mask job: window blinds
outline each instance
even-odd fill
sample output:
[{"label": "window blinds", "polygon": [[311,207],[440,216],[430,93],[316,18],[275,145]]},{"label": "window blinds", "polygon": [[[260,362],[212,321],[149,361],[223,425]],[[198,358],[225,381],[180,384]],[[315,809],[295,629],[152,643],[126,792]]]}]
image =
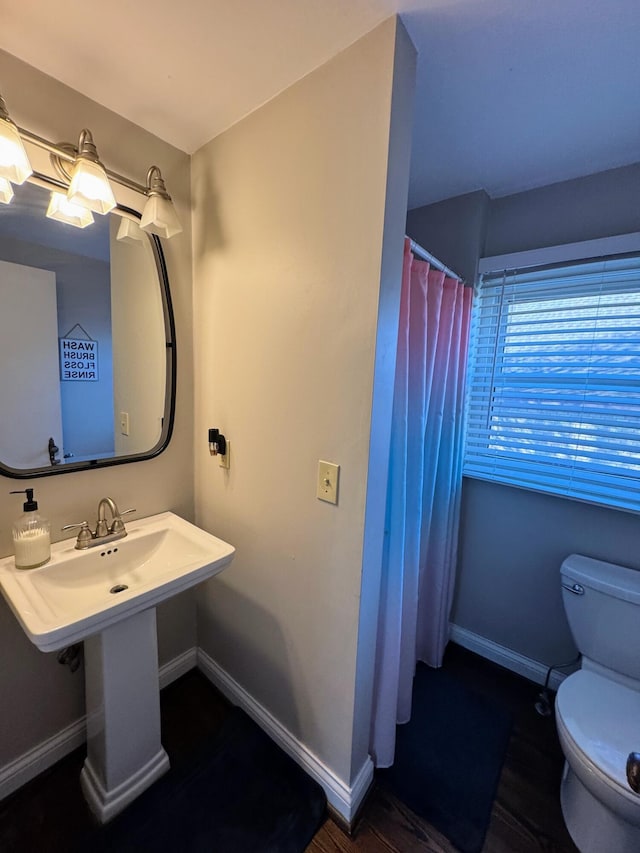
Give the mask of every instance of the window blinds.
[{"label": "window blinds", "polygon": [[467,393],[467,427],[464,475],[525,487],[612,506],[640,511],[640,255],[546,267],[484,274],[474,308]]}]

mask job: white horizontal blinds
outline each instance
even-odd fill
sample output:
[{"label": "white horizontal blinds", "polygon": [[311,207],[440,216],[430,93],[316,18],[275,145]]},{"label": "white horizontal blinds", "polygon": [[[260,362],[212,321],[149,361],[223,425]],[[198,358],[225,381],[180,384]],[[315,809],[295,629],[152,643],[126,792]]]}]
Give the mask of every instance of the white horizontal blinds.
[{"label": "white horizontal blinds", "polygon": [[474,308],[467,403],[465,475],[498,481],[617,507],[640,510],[640,256],[613,258],[559,267],[521,270],[483,276]]}]

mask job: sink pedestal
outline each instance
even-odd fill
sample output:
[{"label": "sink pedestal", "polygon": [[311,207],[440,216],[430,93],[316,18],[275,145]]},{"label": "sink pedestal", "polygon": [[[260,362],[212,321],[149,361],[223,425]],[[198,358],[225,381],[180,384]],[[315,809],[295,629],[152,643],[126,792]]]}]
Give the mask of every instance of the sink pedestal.
[{"label": "sink pedestal", "polygon": [[125,619],[86,639],[84,644],[85,664],[88,755],[80,776],[81,786],[90,807],[101,823],[106,823],[169,769],[169,759],[161,744],[156,621],[155,607]]}]

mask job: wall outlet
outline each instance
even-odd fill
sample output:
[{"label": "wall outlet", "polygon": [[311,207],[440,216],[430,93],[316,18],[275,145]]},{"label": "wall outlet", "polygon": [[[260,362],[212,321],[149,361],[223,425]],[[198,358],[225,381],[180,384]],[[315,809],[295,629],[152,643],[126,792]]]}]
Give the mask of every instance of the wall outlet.
[{"label": "wall outlet", "polygon": [[318,462],[317,485],[317,498],[337,505],[338,495],[339,474],[340,466],[336,464],[320,460]]},{"label": "wall outlet", "polygon": [[219,467],[226,469],[230,469],[230,441],[226,440],[226,454],[218,454],[219,463]]}]

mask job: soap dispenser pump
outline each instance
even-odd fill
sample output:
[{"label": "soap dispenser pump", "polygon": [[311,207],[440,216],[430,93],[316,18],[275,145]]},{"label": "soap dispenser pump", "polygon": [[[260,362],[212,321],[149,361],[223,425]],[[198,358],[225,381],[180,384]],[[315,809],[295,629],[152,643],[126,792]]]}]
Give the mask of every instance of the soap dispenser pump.
[{"label": "soap dispenser pump", "polygon": [[24,490],[12,491],[11,494],[26,494],[27,499],[23,506],[24,512],[22,516],[14,522],[12,529],[16,568],[21,569],[35,568],[46,564],[50,559],[51,554],[50,537],[50,522],[38,513],[38,503],[33,498],[34,489],[29,488]]}]

